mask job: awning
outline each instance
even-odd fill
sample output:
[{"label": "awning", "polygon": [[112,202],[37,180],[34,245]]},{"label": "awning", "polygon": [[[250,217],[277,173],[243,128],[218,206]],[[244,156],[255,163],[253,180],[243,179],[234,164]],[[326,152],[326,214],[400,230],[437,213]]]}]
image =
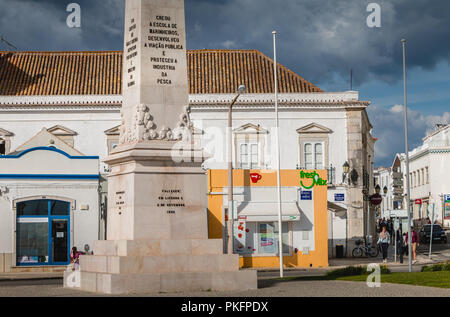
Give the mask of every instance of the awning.
[{"label": "awning", "polygon": [[[278,203],[268,202],[236,202],[237,214],[235,212],[235,219],[242,219],[251,222],[278,221]],[[283,202],[281,212],[282,210],[282,221],[286,222],[289,221],[300,221],[300,209],[296,202]]]},{"label": "awning", "polygon": [[328,210],[332,211],[332,212],[336,213],[337,216],[344,216],[346,214],[347,210],[347,209],[336,204],[332,202],[328,201]]}]

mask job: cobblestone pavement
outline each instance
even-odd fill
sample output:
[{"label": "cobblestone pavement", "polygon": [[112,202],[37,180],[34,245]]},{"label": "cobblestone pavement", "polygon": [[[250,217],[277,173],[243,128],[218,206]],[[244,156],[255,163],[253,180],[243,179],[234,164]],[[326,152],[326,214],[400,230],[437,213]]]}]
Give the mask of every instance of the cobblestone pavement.
[{"label": "cobblestone pavement", "polygon": [[[235,292],[190,292],[155,294],[129,294],[128,297],[320,297],[407,297],[411,296],[430,297],[450,297],[450,290],[436,288],[405,285],[389,284],[388,283],[382,284],[381,288],[369,288],[365,283],[359,282],[335,281],[291,281],[261,280],[258,290]],[[100,295],[72,290],[63,288],[57,281],[51,281],[40,284],[36,281],[34,285],[24,285],[23,282],[13,282],[15,283],[4,282],[0,284],[0,297],[14,296],[33,297],[100,297]]]}]

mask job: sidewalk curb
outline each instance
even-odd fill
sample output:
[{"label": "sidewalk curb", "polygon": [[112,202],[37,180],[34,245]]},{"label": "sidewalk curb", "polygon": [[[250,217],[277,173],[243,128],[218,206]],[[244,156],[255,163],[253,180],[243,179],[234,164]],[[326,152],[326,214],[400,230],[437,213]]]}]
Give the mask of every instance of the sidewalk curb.
[{"label": "sidewalk curb", "polygon": [[[315,268],[307,269],[309,268],[285,268],[284,270],[285,272],[294,271],[302,272],[323,271],[327,271],[345,268],[349,266],[366,266],[372,263],[351,263],[353,264],[341,265],[331,266],[327,267]],[[392,268],[400,268],[408,266],[408,261],[404,261],[402,265],[400,262],[395,263],[391,262],[392,263],[372,262],[381,265],[386,265]],[[440,261],[435,261],[431,260],[426,262],[420,263],[414,263],[413,266],[418,267],[435,264],[442,262]],[[279,269],[264,268],[260,270],[258,269],[251,269],[256,271],[259,273],[266,273],[279,272]]]},{"label": "sidewalk curb", "polygon": [[64,278],[62,277],[40,277],[32,278],[28,277],[24,278],[17,277],[19,278],[10,277],[12,278],[0,278],[0,283],[5,282],[9,282],[32,281],[36,281],[55,280],[61,280]]}]

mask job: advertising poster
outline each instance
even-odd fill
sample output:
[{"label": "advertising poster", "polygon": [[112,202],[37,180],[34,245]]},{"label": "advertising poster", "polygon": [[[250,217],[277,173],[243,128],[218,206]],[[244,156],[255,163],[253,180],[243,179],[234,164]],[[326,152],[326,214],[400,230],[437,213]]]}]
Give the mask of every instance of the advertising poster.
[{"label": "advertising poster", "polygon": [[269,254],[276,253],[277,250],[275,240],[274,228],[272,225],[268,224],[260,224],[260,240],[259,253],[267,253]]}]

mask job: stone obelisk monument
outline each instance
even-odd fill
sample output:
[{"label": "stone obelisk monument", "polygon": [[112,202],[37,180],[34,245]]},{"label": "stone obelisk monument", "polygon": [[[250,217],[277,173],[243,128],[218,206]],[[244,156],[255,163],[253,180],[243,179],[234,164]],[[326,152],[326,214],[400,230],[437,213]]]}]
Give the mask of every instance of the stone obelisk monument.
[{"label": "stone obelisk monument", "polygon": [[134,291],[159,292],[198,290],[238,290],[253,289],[257,287],[256,271],[239,271],[239,255],[223,255],[222,240],[209,240],[207,228],[207,178],[201,167],[204,157],[202,149],[191,146],[192,126],[189,116],[184,0],[126,0],[123,82],[123,100],[120,144],[106,161],[111,167],[108,190],[107,240],[94,242],[94,255],[80,257],[79,283],[73,283],[74,273],[67,272],[65,276],[65,286],[98,293],[121,294]]}]

